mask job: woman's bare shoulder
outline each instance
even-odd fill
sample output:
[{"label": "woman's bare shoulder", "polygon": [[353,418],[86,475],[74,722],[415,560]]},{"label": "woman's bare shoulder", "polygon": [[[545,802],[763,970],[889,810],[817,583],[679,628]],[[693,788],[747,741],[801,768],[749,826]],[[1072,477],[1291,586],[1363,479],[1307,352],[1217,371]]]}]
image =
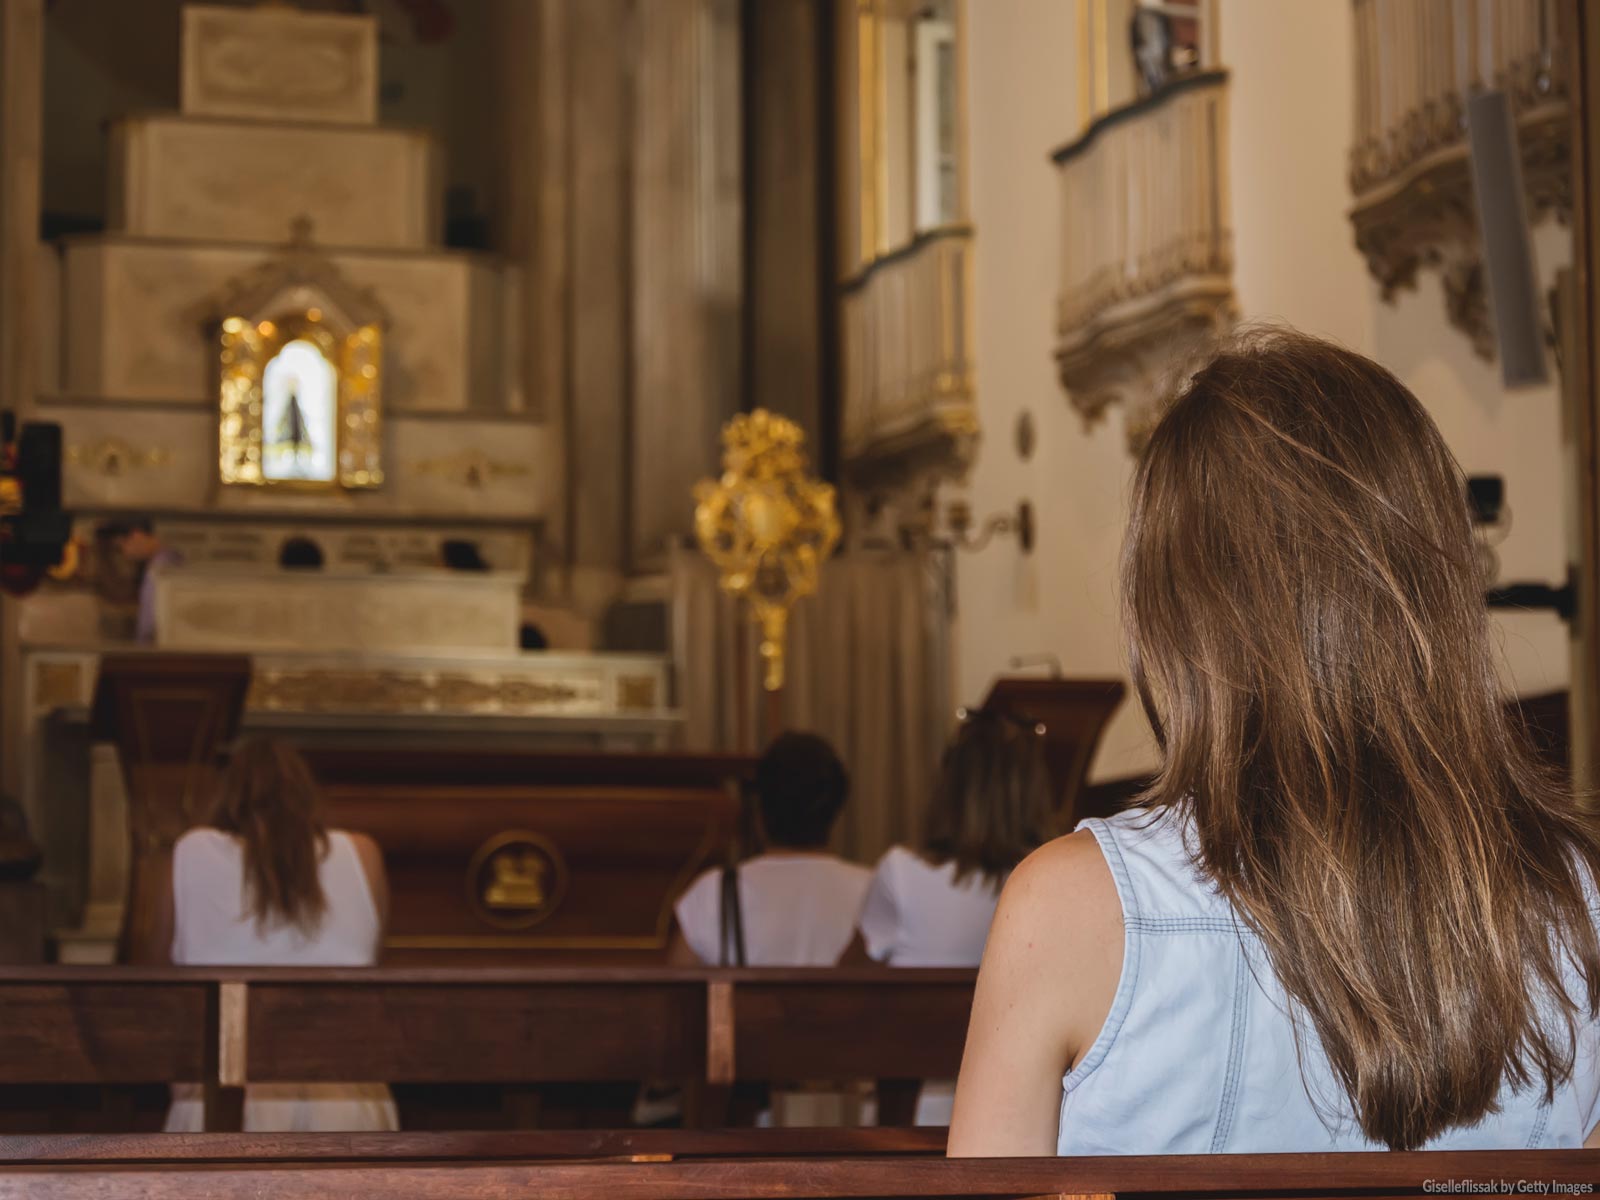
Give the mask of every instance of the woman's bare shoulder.
[{"label": "woman's bare shoulder", "polygon": [[1038,906],[1058,916],[1057,904],[1070,901],[1075,910],[1085,910],[1082,915],[1111,917],[1120,927],[1121,909],[1112,875],[1094,835],[1085,829],[1057,838],[1036,849],[1012,873],[1006,889],[1014,904],[1029,912]]},{"label": "woman's bare shoulder", "polygon": [[1054,839],[1034,852],[1014,871],[1004,890],[991,931],[985,966],[992,965],[1020,993],[1047,995],[1061,1027],[1057,1031],[1070,1062],[1091,1044],[1108,1014],[1120,980],[1124,943],[1123,917],[1115,883],[1095,837],[1085,830]]}]

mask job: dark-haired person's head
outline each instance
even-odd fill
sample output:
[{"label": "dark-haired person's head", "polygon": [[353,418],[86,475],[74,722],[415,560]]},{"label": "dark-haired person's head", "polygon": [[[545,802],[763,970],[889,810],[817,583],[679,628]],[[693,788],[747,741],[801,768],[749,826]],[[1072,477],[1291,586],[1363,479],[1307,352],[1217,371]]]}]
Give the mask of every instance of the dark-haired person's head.
[{"label": "dark-haired person's head", "polygon": [[97,539],[114,547],[123,558],[132,563],[139,564],[149,561],[161,548],[161,543],[155,532],[153,523],[149,518],[136,516],[109,519],[100,523],[96,528]]},{"label": "dark-haired person's head", "polygon": [[286,569],[321,569],[324,565],[324,555],[319,545],[310,538],[301,536],[287,538],[280,549],[279,560],[280,567]]},{"label": "dark-haired person's head", "polygon": [[828,844],[834,823],[849,797],[849,776],[833,747],[818,734],[802,732],[786,732],[773,740],[757,764],[755,785],[764,831],[770,846],[800,849],[821,849]]},{"label": "dark-haired person's head", "polygon": [[964,712],[961,724],[942,755],[940,773],[924,817],[922,849],[925,856],[938,863],[954,862],[957,881],[975,872],[997,885],[1021,860],[1056,833],[1055,796],[1044,751],[1042,727],[1031,721],[994,706]]},{"label": "dark-haired person's head", "polygon": [[467,539],[458,539],[452,538],[441,542],[440,555],[442,565],[449,570],[469,572],[484,572],[490,569],[489,564],[484,558],[477,542]]}]

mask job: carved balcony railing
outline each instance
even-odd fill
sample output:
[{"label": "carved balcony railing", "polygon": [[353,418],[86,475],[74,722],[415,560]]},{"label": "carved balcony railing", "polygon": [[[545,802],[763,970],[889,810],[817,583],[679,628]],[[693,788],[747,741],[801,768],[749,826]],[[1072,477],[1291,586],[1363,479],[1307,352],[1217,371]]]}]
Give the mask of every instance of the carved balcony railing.
[{"label": "carved balcony railing", "polygon": [[1504,89],[1515,115],[1530,219],[1570,214],[1570,124],[1564,55],[1559,47],[1555,0],[1354,0],[1356,59],[1355,141],[1350,152],[1349,176],[1354,199],[1351,215],[1358,246],[1387,301],[1414,282],[1421,266],[1437,266],[1441,271],[1448,317],[1484,358],[1494,357],[1494,342],[1485,288],[1465,118],[1466,98],[1479,89]]},{"label": "carved balcony railing", "polygon": [[1211,71],[1187,76],[1151,96],[1101,117],[1078,139],[1052,155],[1059,171],[1061,203],[1061,267],[1056,356],[1061,380],[1071,402],[1091,423],[1119,400],[1126,406],[1128,443],[1137,449],[1154,424],[1162,382],[1172,368],[1236,318],[1227,189],[1227,72]]},{"label": "carved balcony railing", "polygon": [[962,477],[970,464],[979,434],[974,401],[970,327],[972,231],[963,225],[924,233],[900,250],[878,258],[845,284],[843,291],[843,461],[848,476],[867,490]]}]

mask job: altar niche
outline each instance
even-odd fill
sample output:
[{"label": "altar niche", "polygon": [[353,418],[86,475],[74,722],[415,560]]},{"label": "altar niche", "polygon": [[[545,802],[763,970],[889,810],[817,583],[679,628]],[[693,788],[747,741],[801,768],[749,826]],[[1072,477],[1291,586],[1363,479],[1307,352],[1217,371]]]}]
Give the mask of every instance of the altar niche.
[{"label": "altar niche", "polygon": [[381,327],[377,322],[342,329],[317,306],[256,321],[235,314],[222,320],[220,339],[219,471],[223,484],[312,488],[372,488],[381,484]]}]

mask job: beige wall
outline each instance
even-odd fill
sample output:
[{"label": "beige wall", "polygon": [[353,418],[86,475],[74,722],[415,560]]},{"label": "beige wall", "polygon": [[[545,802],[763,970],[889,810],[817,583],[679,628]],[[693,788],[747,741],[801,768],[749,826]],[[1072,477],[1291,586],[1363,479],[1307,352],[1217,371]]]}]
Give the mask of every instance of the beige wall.
[{"label": "beige wall", "polygon": [[[979,234],[974,292],[978,396],[985,441],[969,485],[979,515],[1005,509],[1026,495],[1039,510],[1039,547],[1026,559],[1007,541],[961,559],[958,576],[957,695],[976,700],[1013,654],[1056,653],[1070,676],[1122,673],[1115,580],[1130,463],[1119,412],[1087,432],[1055,381],[1052,356],[1058,211],[1049,151],[1071,138],[1077,127],[1077,5],[1059,0],[986,0],[969,6],[969,80],[973,217]],[[1400,374],[1430,408],[1467,472],[1502,473],[1515,522],[1501,553],[1503,578],[1555,580],[1565,573],[1559,415],[1554,387],[1505,393],[1496,374],[1446,322],[1437,278],[1429,275],[1394,307],[1384,305],[1354,248],[1344,164],[1352,117],[1352,37],[1346,0],[1221,0],[1221,61],[1233,75],[1230,127],[1237,291],[1246,320],[1279,319],[1370,353]],[[1496,618],[1511,688],[1526,693],[1566,685],[1566,631],[1552,615]],[[1143,770],[1155,762],[1148,731],[1131,700],[1117,715],[1091,771],[1097,779]],[[1040,432],[1033,460],[1020,463],[1011,439],[1016,415],[1030,409]],[[1537,240],[1541,268],[1548,277],[1569,253],[1559,230],[1546,229]]]}]

